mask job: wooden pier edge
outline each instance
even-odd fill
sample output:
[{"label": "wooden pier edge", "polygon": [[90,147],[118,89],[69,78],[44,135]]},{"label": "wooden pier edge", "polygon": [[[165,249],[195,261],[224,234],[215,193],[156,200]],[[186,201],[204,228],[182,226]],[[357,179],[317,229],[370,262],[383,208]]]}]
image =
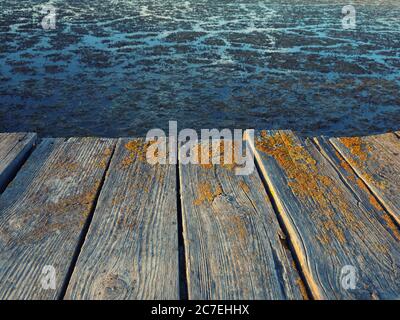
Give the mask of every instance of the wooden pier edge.
[{"label": "wooden pier edge", "polygon": [[[7,299],[193,299],[400,299],[400,284],[396,280],[400,267],[400,132],[363,137],[315,138],[302,138],[290,131],[259,131],[255,137],[264,136],[263,144],[256,140],[251,146],[257,166],[254,175],[241,177],[225,167],[193,165],[148,165],[145,158],[146,145],[143,139],[116,139],[97,138],[38,139],[35,133],[0,134],[0,255],[0,299]],[[349,291],[341,284],[342,266],[353,266],[357,271],[357,287]],[[54,264],[57,272],[56,290],[43,290],[43,267]]]}]

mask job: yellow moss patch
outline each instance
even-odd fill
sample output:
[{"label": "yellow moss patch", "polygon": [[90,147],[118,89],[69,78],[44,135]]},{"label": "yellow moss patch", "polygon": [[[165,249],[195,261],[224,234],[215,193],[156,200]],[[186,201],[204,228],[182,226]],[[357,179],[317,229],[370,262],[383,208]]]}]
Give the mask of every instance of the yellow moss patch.
[{"label": "yellow moss patch", "polygon": [[232,170],[240,166],[238,161],[240,154],[238,154],[240,150],[239,143],[243,143],[241,141],[225,140],[221,139],[220,141],[210,143],[206,142],[195,144],[193,151],[196,159],[200,166],[206,169],[210,169],[213,168],[212,160],[219,158],[218,164],[224,168],[230,170]]},{"label": "yellow moss patch", "polygon": [[112,149],[110,148],[106,148],[104,152],[103,151],[103,156],[99,164],[99,168],[105,169],[107,166],[109,158],[110,157],[112,153]]},{"label": "yellow moss patch", "polygon": [[371,146],[364,142],[362,140],[360,137],[342,137],[344,138],[340,138],[340,140],[349,150],[349,151],[361,161],[365,161],[367,160],[369,156],[369,152],[371,151]]},{"label": "yellow moss patch", "polygon": [[203,183],[199,183],[198,190],[198,198],[193,201],[194,205],[198,206],[204,203],[205,202],[211,203],[216,197],[222,194],[222,190],[221,186],[217,186],[213,192],[213,190],[212,186],[209,182],[205,182]]},{"label": "yellow moss patch", "polygon": [[[125,149],[129,151],[129,154],[123,159],[121,164],[123,168],[129,167],[135,160],[136,159],[143,162],[146,161],[146,157],[148,149],[153,143],[156,143],[154,141],[150,141],[146,142],[138,139],[139,140],[132,140],[126,143],[124,147],[125,147]],[[156,150],[156,154],[154,156],[158,157],[158,153]]]},{"label": "yellow moss patch", "polygon": [[[270,135],[264,130],[260,137],[256,139],[256,148],[260,151],[265,153],[273,157],[284,171],[288,179],[288,185],[294,194],[300,198],[316,203],[319,208],[318,212],[323,214],[324,218],[318,217],[317,221],[323,221],[321,227],[321,233],[318,237],[321,242],[326,243],[333,237],[343,244],[346,241],[344,233],[346,226],[340,224],[340,213],[344,218],[346,223],[354,227],[358,224],[346,201],[342,191],[336,185],[335,181],[329,176],[321,174],[317,166],[317,162],[304,147],[294,142],[292,135],[285,133],[277,133]],[[312,212],[309,214],[316,214],[316,212]]]}]

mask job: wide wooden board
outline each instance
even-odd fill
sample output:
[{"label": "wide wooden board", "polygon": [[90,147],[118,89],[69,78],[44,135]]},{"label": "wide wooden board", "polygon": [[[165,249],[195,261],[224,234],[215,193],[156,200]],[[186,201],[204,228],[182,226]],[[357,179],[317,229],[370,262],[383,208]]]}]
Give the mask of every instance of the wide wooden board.
[{"label": "wide wooden board", "polygon": [[190,299],[302,299],[308,297],[300,277],[296,270],[289,250],[270,201],[257,171],[247,176],[236,176],[232,166],[184,164],[180,163],[180,181],[184,239],[185,244],[188,293]]},{"label": "wide wooden board", "polygon": [[177,210],[176,165],[151,165],[146,162],[144,140],[131,140],[121,139],[118,143],[91,225],[68,288],[65,299],[179,299],[178,239]]},{"label": "wide wooden board", "polygon": [[104,176],[106,168],[114,147],[114,142],[110,140],[83,138],[73,138],[66,141],[62,139],[45,139],[36,149],[0,198],[0,299],[56,299],[61,295],[75,254],[86,222],[91,212]]},{"label": "wide wooden board", "polygon": [[37,138],[36,134],[32,133],[2,133],[0,136],[0,193],[4,190],[9,181],[13,178],[33,147],[35,143]]},{"label": "wide wooden board", "polygon": [[396,220],[400,225],[400,139],[392,133],[363,137],[349,137],[335,138],[329,139],[332,143],[346,160],[354,169],[360,177],[376,195],[380,201]]},{"label": "wide wooden board", "polygon": [[301,139],[288,131],[263,131],[256,140],[254,147],[258,163],[276,202],[279,213],[288,231],[302,270],[315,299],[359,299],[400,298],[400,284],[398,280],[400,267],[399,231],[391,228],[385,220],[380,209],[376,208],[372,202],[368,200],[369,195],[358,196],[363,190],[355,191],[354,182],[341,173],[310,139]]}]

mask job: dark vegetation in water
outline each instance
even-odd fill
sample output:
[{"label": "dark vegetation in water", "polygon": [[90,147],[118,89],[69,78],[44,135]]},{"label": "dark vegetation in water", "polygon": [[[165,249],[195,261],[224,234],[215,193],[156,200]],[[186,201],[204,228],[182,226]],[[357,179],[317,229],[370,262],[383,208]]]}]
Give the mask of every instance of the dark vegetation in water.
[{"label": "dark vegetation in water", "polygon": [[306,0],[268,1],[240,0],[200,0],[192,1],[162,0],[51,1],[58,10],[57,29],[46,32],[39,25],[41,18],[37,1],[20,1],[2,0],[0,4],[0,131],[34,131],[44,136],[96,135],[101,136],[144,136],[149,129],[157,127],[166,129],[170,120],[177,120],[180,128],[226,128],[293,129],[305,135],[363,135],[400,129],[400,4],[396,0],[368,1],[353,1],[357,14],[357,29],[343,30],[341,24],[343,2]]}]

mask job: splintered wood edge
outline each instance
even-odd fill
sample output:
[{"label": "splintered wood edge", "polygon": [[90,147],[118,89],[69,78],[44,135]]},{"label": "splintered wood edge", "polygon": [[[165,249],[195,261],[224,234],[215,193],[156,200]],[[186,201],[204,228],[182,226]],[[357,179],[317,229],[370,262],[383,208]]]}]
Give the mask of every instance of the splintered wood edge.
[{"label": "splintered wood edge", "polygon": [[[297,258],[300,263],[301,271],[304,276],[308,286],[314,299],[319,300],[323,300],[324,296],[321,291],[319,286],[314,279],[308,266],[308,262],[303,243],[291,219],[289,214],[288,214],[282,201],[279,197],[270,177],[268,171],[263,164],[261,155],[256,148],[253,141],[249,138],[247,133],[245,133],[244,138],[250,145],[253,151],[257,164],[261,171],[261,175],[265,180],[278,209],[277,213],[281,218],[288,233],[289,240],[292,244],[294,251],[293,253]],[[290,130],[285,132],[291,132]]]}]

